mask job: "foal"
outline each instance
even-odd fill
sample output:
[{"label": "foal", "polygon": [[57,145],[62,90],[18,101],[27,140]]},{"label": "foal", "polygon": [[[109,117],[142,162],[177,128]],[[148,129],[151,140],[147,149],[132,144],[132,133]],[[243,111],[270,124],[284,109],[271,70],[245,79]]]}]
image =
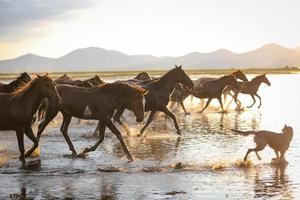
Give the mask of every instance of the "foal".
[{"label": "foal", "polygon": [[[20,157],[19,157],[23,164],[25,164],[25,158],[29,155],[35,150],[38,145],[38,142],[31,129],[31,124],[33,117],[37,110],[39,105],[43,98],[49,98],[53,103],[57,105],[61,103],[61,99],[56,90],[55,84],[49,77],[45,76],[38,76],[37,78],[31,81],[26,85],[18,90],[12,93],[0,93],[0,130],[12,130],[16,131],[20,153]],[[24,132],[33,143],[34,143],[33,147],[24,154]]]},{"label": "foal", "polygon": [[58,92],[61,96],[62,100],[62,105],[58,107],[49,102],[47,102],[45,117],[43,121],[39,124],[37,136],[38,141],[42,133],[51,120],[57,115],[60,110],[63,116],[63,121],[60,129],[73,155],[78,155],[67,133],[72,116],[83,119],[99,120],[100,126],[100,139],[94,147],[87,150],[83,153],[94,150],[103,141],[105,129],[107,126],[119,140],[129,160],[133,160],[133,159],[127,148],[119,131],[111,121],[114,112],[117,108],[122,107],[133,111],[136,117],[136,122],[142,122],[144,118],[144,90],[124,83],[114,83],[110,84],[105,84],[101,86],[90,88],[84,88],[68,85],[58,85],[57,88]]},{"label": "foal", "polygon": [[[248,94],[252,97],[253,101],[253,103],[247,108],[251,108],[256,103],[255,96],[259,98],[260,103],[258,107],[259,108],[260,108],[262,104],[261,102],[261,98],[257,93],[261,83],[265,83],[266,85],[271,86],[271,84],[269,80],[267,79],[266,74],[262,74],[253,78],[251,81],[247,82],[238,82],[239,86],[240,84],[240,89],[239,89],[234,86],[228,87],[224,93],[228,94],[233,97],[234,100],[237,105],[240,106],[241,104],[241,103],[237,98],[239,94],[240,93],[244,94]],[[230,91],[234,92],[233,93],[232,95]]]}]

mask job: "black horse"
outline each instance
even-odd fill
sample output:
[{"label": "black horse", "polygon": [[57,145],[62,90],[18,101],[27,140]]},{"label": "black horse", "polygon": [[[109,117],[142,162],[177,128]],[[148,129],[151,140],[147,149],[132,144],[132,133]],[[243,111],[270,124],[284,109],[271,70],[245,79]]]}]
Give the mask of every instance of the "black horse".
[{"label": "black horse", "polygon": [[[150,114],[144,127],[140,131],[139,136],[143,135],[145,130],[153,120],[157,112],[160,111],[164,113],[173,119],[177,132],[180,136],[181,134],[175,115],[167,108],[169,101],[170,95],[174,88],[177,83],[180,83],[187,86],[187,87],[192,88],[193,86],[193,81],[189,77],[183,70],[181,65],[179,66],[175,65],[175,67],[169,71],[163,76],[159,78],[152,80],[142,82],[138,82],[135,84],[148,91],[145,95],[145,112],[150,111]],[[119,119],[124,111],[124,108],[120,107],[117,111],[114,116],[114,120],[124,127],[124,123]]]}]

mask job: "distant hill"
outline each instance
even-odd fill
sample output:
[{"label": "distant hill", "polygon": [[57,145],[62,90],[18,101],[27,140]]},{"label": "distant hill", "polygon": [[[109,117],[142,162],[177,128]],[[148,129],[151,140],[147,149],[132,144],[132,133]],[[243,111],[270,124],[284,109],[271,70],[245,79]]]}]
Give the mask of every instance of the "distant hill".
[{"label": "distant hill", "polygon": [[237,67],[241,68],[252,67],[271,67],[298,66],[300,65],[300,48],[294,48],[290,49],[276,44],[271,43],[263,46],[255,50],[239,54],[223,49],[208,53],[193,52],[179,57],[158,57],[150,55],[128,55],[118,51],[112,50],[108,50],[96,47],[92,47],[79,49],[73,51],[68,54],[58,58],[54,58],[44,57],[32,54],[28,54],[12,59],[0,61],[0,72],[3,73],[28,71],[29,72],[62,71],[95,71],[118,70],[134,70],[157,69],[165,69],[176,64],[182,64],[185,68],[194,69],[221,68],[220,69]]}]

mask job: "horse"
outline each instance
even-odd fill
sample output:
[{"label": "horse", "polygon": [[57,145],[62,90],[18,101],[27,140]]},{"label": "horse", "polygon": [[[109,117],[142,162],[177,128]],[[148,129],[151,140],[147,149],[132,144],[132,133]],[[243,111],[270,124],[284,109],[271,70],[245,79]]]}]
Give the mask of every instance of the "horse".
[{"label": "horse", "polygon": [[213,98],[217,98],[220,104],[223,113],[224,112],[225,112],[223,107],[222,100],[221,96],[225,87],[230,86],[237,88],[241,88],[237,81],[235,77],[232,75],[226,75],[219,78],[212,80],[205,80],[199,79],[194,82],[194,86],[191,91],[191,93],[194,97],[201,98],[208,98],[208,100],[205,106],[200,112],[201,113],[207,108]]},{"label": "horse", "polygon": [[[186,111],[183,101],[190,95],[190,91],[186,88],[179,84],[180,85],[176,86],[170,97],[171,104],[170,107],[171,109],[175,104],[176,102],[180,104],[184,111],[186,115],[190,114],[190,113]],[[248,82],[248,80],[245,74],[240,70],[236,70],[236,71],[230,74],[231,75],[235,77],[237,79],[239,79],[243,81]],[[195,81],[194,80],[194,84],[200,81],[203,82],[208,81],[217,80],[217,78],[207,77],[203,77],[201,78],[200,78]],[[224,99],[226,99],[225,94],[224,95]],[[193,97],[192,95],[191,98]]]},{"label": "horse", "polygon": [[[74,80],[66,74],[65,74],[58,78],[59,79],[54,80],[55,82],[56,83],[60,85],[63,84],[71,85],[79,87],[89,88],[104,84],[105,82],[97,75],[89,79],[83,80]],[[43,100],[38,110],[38,121],[41,121],[44,116],[46,105],[46,104],[45,100]]]},{"label": "horse", "polygon": [[[23,165],[25,164],[25,158],[33,152],[38,146],[38,141],[34,135],[31,128],[31,124],[33,117],[37,110],[39,105],[43,98],[49,98],[53,103],[57,105],[61,104],[61,99],[56,89],[56,83],[51,79],[47,76],[41,76],[37,75],[37,77],[18,90],[14,92],[10,93],[0,93],[0,130],[14,130],[17,136],[20,154],[19,158]],[[31,149],[24,153],[24,134],[34,143]]]},{"label": "horse", "polygon": [[58,85],[57,90],[62,99],[62,105],[58,107],[47,101],[44,120],[40,123],[38,127],[37,140],[39,140],[42,133],[51,120],[55,118],[59,111],[63,114],[63,121],[60,130],[64,137],[73,155],[78,155],[68,135],[68,129],[72,116],[83,119],[87,119],[98,120],[100,124],[100,139],[93,147],[85,149],[84,153],[95,150],[99,144],[103,141],[105,129],[107,126],[119,140],[128,159],[133,161],[133,159],[124,142],[121,134],[112,122],[111,119],[115,110],[120,107],[132,110],[136,117],[136,122],[142,122],[144,118],[144,90],[138,87],[122,83],[112,83],[90,88],[85,88],[68,85]]},{"label": "horse", "polygon": [[[181,135],[180,129],[175,116],[167,107],[169,100],[170,95],[177,83],[181,83],[189,88],[193,88],[193,81],[189,77],[183,70],[181,64],[180,66],[174,65],[176,66],[161,77],[153,80],[141,82],[137,82],[136,85],[148,91],[145,95],[145,112],[150,111],[150,114],[144,127],[140,130],[140,134],[137,136],[142,136],[144,132],[149,125],[153,120],[157,112],[160,111],[164,113],[173,119],[175,126],[178,135]],[[124,123],[119,119],[124,111],[124,108],[120,107],[117,111],[114,116],[114,120],[124,127]]]},{"label": "horse", "polygon": [[133,78],[134,79],[143,81],[152,80],[153,78],[149,75],[150,74],[146,72],[142,72],[140,73]]},{"label": "horse", "polygon": [[[227,88],[226,88],[224,92],[233,97],[234,100],[237,105],[240,106],[241,104],[241,103],[237,98],[239,94],[240,93],[244,94],[248,94],[252,97],[253,101],[252,105],[246,107],[250,108],[253,107],[253,106],[256,102],[255,96],[259,98],[260,103],[258,107],[259,109],[262,105],[261,98],[257,93],[261,83],[265,83],[266,85],[271,86],[271,84],[269,80],[267,79],[266,74],[262,74],[253,78],[251,81],[247,82],[238,82],[239,86],[240,84],[240,89],[236,88],[235,86],[231,86]],[[232,90],[233,94],[231,94],[230,90],[231,92]]]},{"label": "horse", "polygon": [[0,83],[0,93],[10,93],[15,91],[19,88],[23,86],[27,83],[31,81],[31,78],[27,72],[22,73],[19,77],[18,77],[14,80],[8,84],[6,84]]}]

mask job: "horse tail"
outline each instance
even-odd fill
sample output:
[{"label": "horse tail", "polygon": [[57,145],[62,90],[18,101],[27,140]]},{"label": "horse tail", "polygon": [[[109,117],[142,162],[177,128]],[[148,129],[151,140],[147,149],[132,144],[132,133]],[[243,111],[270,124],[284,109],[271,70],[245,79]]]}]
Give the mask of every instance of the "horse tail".
[{"label": "horse tail", "polygon": [[40,120],[44,119],[46,107],[47,106],[47,102],[46,99],[43,99],[40,105],[39,104],[38,113],[38,121],[42,121]]},{"label": "horse tail", "polygon": [[252,134],[256,135],[256,132],[252,131],[242,131],[234,129],[232,129],[230,130],[236,133],[244,136],[248,136],[248,135]]}]

